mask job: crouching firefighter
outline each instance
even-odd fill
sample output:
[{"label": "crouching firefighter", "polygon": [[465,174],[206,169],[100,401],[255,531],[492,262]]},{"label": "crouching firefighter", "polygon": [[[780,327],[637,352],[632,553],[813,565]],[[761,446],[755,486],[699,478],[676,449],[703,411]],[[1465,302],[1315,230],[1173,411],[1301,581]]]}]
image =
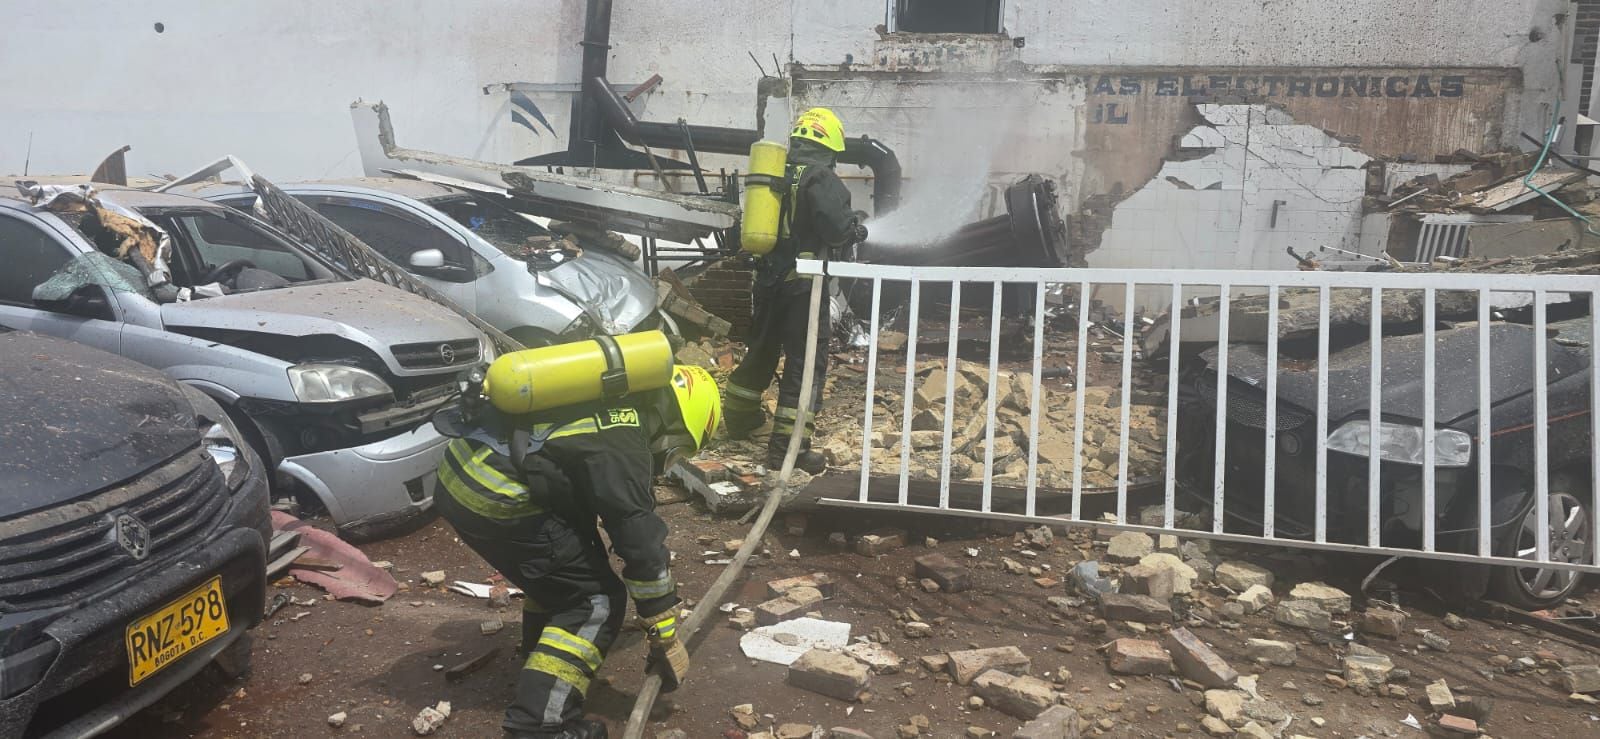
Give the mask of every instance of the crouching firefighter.
[{"label": "crouching firefighter", "polygon": [[[795,466],[815,475],[826,469],[822,455],[810,449],[815,414],[821,404],[821,392],[815,392],[811,409],[799,408],[808,325],[811,278],[796,273],[797,259],[828,259],[849,245],[867,239],[862,213],[851,211],[851,195],[834,170],[837,155],[845,150],[844,126],[828,108],[813,108],[800,115],[793,128],[786,157],[782,145],[760,141],[753,147],[741,239],[744,249],[758,256],[753,299],[753,318],[746,357],[730,378],[727,390],[727,429],[731,438],[744,439],[766,422],[761,397],[772,381],[781,356],[784,362],[766,465],[780,468],[794,427],[801,425],[804,441]],[[818,321],[815,377],[826,378],[831,327],[825,300]]]},{"label": "crouching firefighter", "polygon": [[[466,544],[524,592],[521,648],[523,667],[503,724],[507,737],[551,739],[604,739],[606,726],[583,717],[585,694],[619,632],[630,597],[650,644],[646,670],[661,674],[664,691],[676,688],[688,669],[688,653],[675,637],[679,600],[669,566],[665,523],[654,513],[653,478],[679,456],[691,456],[710,440],[718,425],[720,402],[715,379],[699,367],[672,366],[672,347],[661,332],[645,332],[510,353],[464,376],[462,402],[435,415],[434,426],[452,439],[438,470],[437,508]],[[612,569],[595,521],[597,516],[623,566],[620,579]]]}]

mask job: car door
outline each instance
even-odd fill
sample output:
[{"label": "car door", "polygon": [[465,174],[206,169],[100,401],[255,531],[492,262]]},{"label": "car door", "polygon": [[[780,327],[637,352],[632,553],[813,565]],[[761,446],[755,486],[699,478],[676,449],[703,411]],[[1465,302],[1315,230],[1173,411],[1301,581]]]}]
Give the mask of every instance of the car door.
[{"label": "car door", "polygon": [[[471,313],[477,310],[475,282],[478,276],[472,252],[460,239],[434,224],[397,206],[371,199],[329,194],[294,194],[297,198],[416,276]],[[443,265],[438,267],[417,267],[412,262],[416,254],[436,249],[443,255]]]},{"label": "car door", "polygon": [[[122,326],[116,292],[106,287],[114,281],[104,277],[105,265],[97,262],[111,258],[76,248],[53,224],[28,215],[0,210],[0,253],[5,260],[5,268],[0,271],[0,322],[15,329],[28,330],[76,341],[120,354]],[[47,282],[51,282],[47,296],[55,298],[42,304],[35,301],[35,289]]]}]

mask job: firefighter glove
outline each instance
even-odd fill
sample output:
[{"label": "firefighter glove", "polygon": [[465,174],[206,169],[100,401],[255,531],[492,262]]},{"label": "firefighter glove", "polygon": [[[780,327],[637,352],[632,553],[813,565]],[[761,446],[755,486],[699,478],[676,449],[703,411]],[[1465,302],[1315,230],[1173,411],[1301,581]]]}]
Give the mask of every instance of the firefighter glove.
[{"label": "firefighter glove", "polygon": [[645,632],[649,645],[646,667],[646,673],[654,672],[662,678],[662,692],[671,692],[679,687],[689,668],[689,655],[676,633],[678,609],[675,605],[664,612],[648,616],[641,615],[639,625]]}]

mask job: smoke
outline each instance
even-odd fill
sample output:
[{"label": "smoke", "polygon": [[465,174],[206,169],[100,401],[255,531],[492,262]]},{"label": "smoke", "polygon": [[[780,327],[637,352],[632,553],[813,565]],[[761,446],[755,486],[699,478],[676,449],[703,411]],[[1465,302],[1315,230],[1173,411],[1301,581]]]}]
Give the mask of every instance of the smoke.
[{"label": "smoke", "polygon": [[978,210],[989,189],[989,178],[997,155],[1008,142],[1012,123],[1019,109],[1002,99],[975,100],[971,86],[957,85],[940,89],[927,113],[921,115],[907,151],[896,149],[903,160],[913,163],[906,169],[910,176],[899,208],[868,223],[870,243],[888,246],[918,246],[938,243],[978,217]]}]

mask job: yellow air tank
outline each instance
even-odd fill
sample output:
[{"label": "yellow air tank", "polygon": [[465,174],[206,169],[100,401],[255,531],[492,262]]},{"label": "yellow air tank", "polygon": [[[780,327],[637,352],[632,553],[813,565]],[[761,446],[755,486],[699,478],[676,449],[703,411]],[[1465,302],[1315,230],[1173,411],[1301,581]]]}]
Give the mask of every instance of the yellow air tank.
[{"label": "yellow air tank", "polygon": [[485,395],[500,412],[518,415],[666,387],[670,384],[673,371],[673,348],[665,335],[658,330],[611,337],[607,336],[576,342],[513,352],[500,357],[489,366],[483,388]]},{"label": "yellow air tank", "polygon": [[743,250],[758,255],[764,255],[772,251],[778,241],[787,150],[783,144],[767,141],[757,141],[751,148],[749,171],[745,188],[745,200],[741,228],[741,245]]}]

